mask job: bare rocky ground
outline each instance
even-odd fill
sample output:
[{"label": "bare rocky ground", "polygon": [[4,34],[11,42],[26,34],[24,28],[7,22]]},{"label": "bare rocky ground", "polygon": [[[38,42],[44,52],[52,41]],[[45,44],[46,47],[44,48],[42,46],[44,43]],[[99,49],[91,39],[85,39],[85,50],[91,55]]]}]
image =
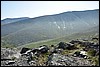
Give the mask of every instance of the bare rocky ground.
[{"label": "bare rocky ground", "polygon": [[81,49],[76,49],[75,46],[75,44],[73,43],[78,42],[76,43],[83,45],[84,43],[85,47],[85,51],[88,47],[90,49],[94,49],[96,52],[94,56],[94,57],[99,55],[99,49],[98,45],[99,45],[98,43],[94,43],[79,41],[70,41],[72,42],[68,43],[61,42],[55,46],[48,47],[44,45],[37,48],[32,49],[28,48],[27,49],[23,47],[24,48],[19,49],[15,48],[1,48],[1,66],[97,66],[91,62],[93,61],[88,59],[89,58],[84,58],[84,55],[78,54],[75,55],[77,56],[73,56],[74,53],[72,53],[70,54],[65,52],[66,50],[69,51],[67,50],[72,51],[79,50]]}]

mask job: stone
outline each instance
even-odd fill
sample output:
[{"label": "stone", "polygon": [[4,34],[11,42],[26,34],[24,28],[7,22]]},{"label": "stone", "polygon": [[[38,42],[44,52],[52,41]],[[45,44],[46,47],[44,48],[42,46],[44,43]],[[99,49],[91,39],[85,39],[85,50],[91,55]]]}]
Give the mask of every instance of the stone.
[{"label": "stone", "polygon": [[31,49],[23,47],[20,52],[22,54]]},{"label": "stone", "polygon": [[91,62],[85,59],[80,58],[71,56],[67,56],[59,54],[54,54],[56,53],[52,54],[52,55],[48,57],[47,65],[50,66],[91,66]]}]

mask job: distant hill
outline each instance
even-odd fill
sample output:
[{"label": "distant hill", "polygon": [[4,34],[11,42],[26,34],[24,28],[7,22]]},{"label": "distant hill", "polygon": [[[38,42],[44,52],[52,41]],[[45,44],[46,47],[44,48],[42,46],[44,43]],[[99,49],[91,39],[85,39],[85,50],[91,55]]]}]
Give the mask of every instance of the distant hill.
[{"label": "distant hill", "polygon": [[20,21],[23,20],[28,19],[28,17],[23,17],[19,18],[7,18],[3,20],[1,20],[1,25],[7,24]]},{"label": "distant hill", "polygon": [[11,21],[11,19],[9,23],[8,22],[7,19],[5,19],[1,21],[6,21],[4,22],[8,24],[1,25],[1,31],[2,41],[8,43],[8,44],[23,45],[28,43],[35,42],[48,39],[51,39],[64,36],[67,35],[68,35],[81,32],[85,32],[87,30],[88,32],[88,29],[92,29],[94,32],[93,28],[94,30],[94,28],[98,30],[97,27],[98,29],[99,23],[99,12],[98,8],[97,10],[92,10],[82,11],[78,11],[66,12],[58,14],[53,15],[39,16],[41,17],[32,18],[28,18],[21,20],[16,20],[16,19]]}]

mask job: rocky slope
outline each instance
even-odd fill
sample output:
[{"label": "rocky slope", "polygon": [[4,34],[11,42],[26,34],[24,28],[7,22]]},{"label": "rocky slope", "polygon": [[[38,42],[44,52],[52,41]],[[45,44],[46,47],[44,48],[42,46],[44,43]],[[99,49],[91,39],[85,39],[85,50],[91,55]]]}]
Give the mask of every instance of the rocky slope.
[{"label": "rocky slope", "polygon": [[1,48],[1,66],[99,66],[99,39],[97,38],[93,38],[89,41],[90,40],[73,40],[69,42],[62,42],[58,43],[55,47],[54,45],[49,46],[43,45],[39,47],[35,48],[32,49],[23,47],[24,48]]},{"label": "rocky slope", "polygon": [[53,55],[49,57],[48,65],[51,66],[92,66],[91,62],[85,59],[76,57],[63,55],[57,54],[53,54]]}]

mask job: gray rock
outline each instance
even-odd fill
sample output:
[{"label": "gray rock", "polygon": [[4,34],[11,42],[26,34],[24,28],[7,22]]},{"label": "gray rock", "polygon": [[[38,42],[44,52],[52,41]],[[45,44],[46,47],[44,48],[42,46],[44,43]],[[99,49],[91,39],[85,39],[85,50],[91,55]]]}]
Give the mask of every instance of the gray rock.
[{"label": "gray rock", "polygon": [[56,53],[52,54],[52,55],[48,57],[47,65],[50,66],[91,66],[91,62],[85,59],[80,58],[71,56],[67,56],[59,54],[54,54]]},{"label": "gray rock", "polygon": [[75,49],[74,44],[70,43],[61,42],[59,43],[57,48],[66,49],[70,49],[68,50]]},{"label": "gray rock", "polygon": [[[1,59],[12,59],[14,57],[18,58],[18,56],[21,56],[18,54],[19,50],[7,48],[1,48]],[[17,57],[16,56],[17,54]]]},{"label": "gray rock", "polygon": [[[18,54],[20,54],[20,50],[18,53],[18,50],[15,51],[14,49],[6,48],[2,48],[1,51],[1,60],[2,58],[1,62],[1,66],[37,66],[34,64],[36,64],[35,60],[33,64],[32,60],[33,62],[32,58],[32,55],[30,54],[18,56]],[[14,59],[13,58],[13,57],[18,57]],[[31,63],[30,64],[30,62],[31,62]]]}]

